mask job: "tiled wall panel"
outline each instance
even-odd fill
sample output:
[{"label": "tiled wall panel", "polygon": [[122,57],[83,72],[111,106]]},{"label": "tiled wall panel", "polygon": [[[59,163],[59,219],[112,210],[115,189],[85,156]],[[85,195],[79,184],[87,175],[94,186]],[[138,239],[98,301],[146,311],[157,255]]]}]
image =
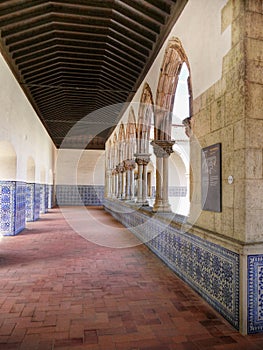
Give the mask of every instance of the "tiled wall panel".
[{"label": "tiled wall panel", "polygon": [[45,213],[46,209],[45,206],[45,184],[40,184],[40,213]]},{"label": "tiled wall panel", "polygon": [[40,191],[41,185],[36,183],[35,186],[34,203],[34,221],[38,220],[40,215]]},{"label": "tiled wall panel", "polygon": [[248,334],[263,332],[263,255],[249,255],[248,258],[248,315],[247,320],[248,330]]},{"label": "tiled wall panel", "polygon": [[31,183],[27,183],[26,186],[26,221],[35,221],[39,219],[40,209],[40,184]]},{"label": "tiled wall panel", "polygon": [[239,259],[239,255],[231,251],[220,246],[198,237],[181,231],[162,221],[153,216],[149,216],[137,210],[126,212],[121,203],[105,200],[104,205],[106,210],[110,212],[113,216],[127,227],[154,252],[164,261],[185,281],[231,323],[235,328],[239,328]]},{"label": "tiled wall panel", "polygon": [[16,182],[16,186],[15,209],[15,234],[19,233],[20,232],[25,228],[26,222],[26,183],[22,182]]},{"label": "tiled wall panel", "polygon": [[6,235],[16,235],[25,228],[25,183],[21,182],[11,181],[0,181],[0,202],[1,206],[0,221],[0,230],[1,234]]},{"label": "tiled wall panel", "polygon": [[170,197],[186,197],[187,193],[187,187],[181,186],[169,186],[168,191],[169,198]]},{"label": "tiled wall panel", "polygon": [[58,205],[83,205],[87,206],[96,205],[102,205],[104,198],[104,186],[81,185],[77,186],[69,185],[56,185],[56,197]]},{"label": "tiled wall panel", "polygon": [[48,209],[50,209],[55,206],[55,203],[53,203],[53,185],[47,185],[48,189]]}]

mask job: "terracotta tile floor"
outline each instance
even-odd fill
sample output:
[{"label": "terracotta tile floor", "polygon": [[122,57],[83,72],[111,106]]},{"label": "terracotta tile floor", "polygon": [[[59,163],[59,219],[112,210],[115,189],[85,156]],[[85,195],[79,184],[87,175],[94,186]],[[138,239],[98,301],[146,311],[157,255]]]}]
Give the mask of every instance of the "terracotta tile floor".
[{"label": "terracotta tile floor", "polygon": [[[77,213],[74,208],[68,208],[64,215],[71,218],[70,225],[80,224],[77,229],[82,236],[75,232],[64,218],[59,209],[54,209],[42,216],[39,221],[28,224],[26,230],[16,237],[3,237],[0,244],[0,349],[47,350],[84,349],[117,350],[163,350],[174,349],[178,350],[219,349],[255,350],[263,348],[263,335],[242,336],[226,322],[154,255],[108,214],[98,208],[90,208],[88,213],[93,215]],[[97,240],[98,245],[86,239]],[[122,246],[127,248],[117,248],[113,246]]]}]

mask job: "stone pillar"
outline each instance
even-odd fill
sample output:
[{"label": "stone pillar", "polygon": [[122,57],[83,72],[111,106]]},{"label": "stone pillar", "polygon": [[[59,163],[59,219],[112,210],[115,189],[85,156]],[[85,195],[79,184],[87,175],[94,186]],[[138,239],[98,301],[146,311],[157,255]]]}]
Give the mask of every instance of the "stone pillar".
[{"label": "stone pillar", "polygon": [[138,188],[137,199],[137,203],[141,205],[146,206],[148,205],[147,196],[147,164],[149,163],[150,159],[150,154],[135,154],[136,158],[135,160],[138,165]]},{"label": "stone pillar", "polygon": [[117,198],[119,199],[123,199],[124,197],[124,186],[125,188],[124,179],[124,175],[123,175],[125,168],[124,170],[124,165],[122,161],[116,168],[117,168],[118,176],[118,193]]},{"label": "stone pillar", "polygon": [[135,161],[133,160],[125,160],[124,163],[125,168],[126,172],[126,194],[125,199],[128,200],[133,200],[134,196],[134,175]]},{"label": "stone pillar", "polygon": [[118,166],[116,166],[114,170],[115,177],[114,192],[114,197],[117,198],[118,198],[119,182],[119,177]]},{"label": "stone pillar", "polygon": [[163,159],[162,161],[163,153],[164,153],[163,149],[156,145],[152,142],[151,144],[153,145],[154,153],[156,156],[156,185],[155,202],[153,207],[153,211],[158,211],[158,210],[162,205],[163,196],[162,193],[162,183],[163,163]]},{"label": "stone pillar", "polygon": [[115,175],[116,177],[115,171],[117,170],[113,169],[112,171],[111,190],[111,197],[114,198],[115,196]]},{"label": "stone pillar", "polygon": [[175,142],[171,140],[155,140],[150,144],[152,144],[156,158],[156,192],[155,201],[153,209],[154,212],[160,211],[161,212],[171,212],[171,208],[169,202],[168,196],[169,176],[169,155],[174,152],[172,148]]},{"label": "stone pillar", "polygon": [[122,191],[121,198],[124,199],[126,198],[126,173],[125,168],[123,165],[122,172]]},{"label": "stone pillar", "polygon": [[105,196],[106,198],[111,196],[111,183],[112,169],[107,169],[106,171],[105,192]]}]

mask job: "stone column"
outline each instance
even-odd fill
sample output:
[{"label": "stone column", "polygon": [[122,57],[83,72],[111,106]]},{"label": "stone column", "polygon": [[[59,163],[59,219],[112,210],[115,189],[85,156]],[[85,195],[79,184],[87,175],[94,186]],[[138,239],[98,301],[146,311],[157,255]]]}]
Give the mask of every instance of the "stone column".
[{"label": "stone column", "polygon": [[112,173],[112,169],[107,169],[106,171],[105,192],[105,197],[111,197],[111,185]]},{"label": "stone column", "polygon": [[118,166],[117,164],[118,180],[117,188],[118,188],[117,198],[120,199],[122,198],[122,191],[123,183],[122,179],[123,181],[122,170],[122,165],[121,162]]},{"label": "stone column", "polygon": [[158,210],[162,205],[163,196],[162,193],[162,181],[163,165],[163,161],[162,159],[164,155],[164,153],[163,149],[152,141],[151,144],[153,147],[154,153],[156,157],[156,185],[155,202],[152,210],[157,212]]},{"label": "stone column", "polygon": [[116,192],[117,188],[116,190],[117,173],[116,169],[113,169],[112,172],[111,190],[111,196],[112,198],[116,198]]},{"label": "stone column", "polygon": [[154,212],[160,211],[161,212],[171,212],[171,208],[169,203],[168,194],[168,190],[169,180],[168,176],[169,172],[169,155],[174,152],[172,148],[175,142],[171,140],[155,140],[150,144],[152,144],[156,158],[156,194],[155,201],[153,209]]},{"label": "stone column", "polygon": [[115,171],[115,198],[118,198],[119,188],[119,173],[118,166],[116,166]]},{"label": "stone column", "polygon": [[124,165],[123,164],[122,171],[122,191],[121,198],[124,199],[126,198],[126,173]]},{"label": "stone column", "polygon": [[147,164],[149,163],[150,159],[150,154],[135,154],[136,158],[135,160],[138,165],[138,188],[137,199],[137,203],[141,205],[146,206],[148,205],[147,196]]},{"label": "stone column", "polygon": [[124,163],[125,168],[126,172],[126,194],[125,199],[128,200],[133,200],[134,196],[134,175],[135,161],[133,160],[125,160]]}]

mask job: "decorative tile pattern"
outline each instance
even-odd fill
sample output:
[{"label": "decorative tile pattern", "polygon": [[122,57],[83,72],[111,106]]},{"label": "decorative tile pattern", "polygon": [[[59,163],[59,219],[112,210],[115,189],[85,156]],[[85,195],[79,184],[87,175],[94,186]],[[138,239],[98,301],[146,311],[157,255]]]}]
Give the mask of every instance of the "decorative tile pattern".
[{"label": "decorative tile pattern", "polygon": [[40,215],[40,191],[41,185],[36,183],[35,185],[34,202],[34,221],[38,220]]},{"label": "decorative tile pattern", "polygon": [[40,184],[31,183],[27,183],[26,186],[26,221],[35,221],[39,219],[40,207]]},{"label": "decorative tile pattern", "polygon": [[43,212],[47,213],[48,212],[49,198],[49,185],[45,184],[45,201],[44,205],[45,211]]},{"label": "decorative tile pattern", "polygon": [[27,183],[26,186],[26,221],[34,221],[34,194],[35,184],[33,183]]},{"label": "decorative tile pattern", "polygon": [[25,228],[25,185],[23,182],[7,181],[0,181],[0,202],[1,206],[0,217],[0,230],[1,234],[6,235],[16,235]]},{"label": "decorative tile pattern", "polygon": [[15,182],[13,181],[1,181],[1,185],[0,190],[1,188],[0,196],[1,210],[1,214],[0,218],[1,222],[1,227],[0,227],[2,235],[12,235],[14,231],[14,219],[15,197]]},{"label": "decorative tile pattern", "polygon": [[44,184],[40,184],[40,213],[46,213],[48,210],[48,185]]},{"label": "decorative tile pattern", "polygon": [[104,186],[94,185],[95,186],[89,185],[81,185],[77,186],[71,185],[56,185],[56,197],[58,205],[82,205],[86,206],[93,205],[102,205],[104,198]]},{"label": "decorative tile pattern", "polygon": [[115,218],[121,222],[128,228],[156,254],[164,261],[185,281],[219,312],[236,328],[239,329],[239,255],[231,251],[220,246],[190,234],[181,231],[156,218],[156,216],[147,215],[138,210],[130,211],[127,216],[127,209],[121,203],[105,200],[104,205],[106,210],[110,212]]},{"label": "decorative tile pattern", "polygon": [[16,182],[16,188],[15,207],[15,234],[17,234],[22,231],[25,227],[26,221],[26,183],[22,182]]},{"label": "decorative tile pattern", "polygon": [[54,207],[55,203],[53,203],[53,185],[47,185],[48,189],[48,209],[52,209],[50,208]]},{"label": "decorative tile pattern", "polygon": [[169,198],[170,197],[186,197],[187,193],[187,187],[183,186],[169,186],[168,191]]},{"label": "decorative tile pattern", "polygon": [[249,255],[248,258],[248,317],[247,322],[248,328],[247,330],[248,334],[263,332],[263,255]]},{"label": "decorative tile pattern", "polygon": [[40,213],[45,213],[46,208],[45,207],[45,184],[40,184],[40,188],[39,186],[40,190]]}]

